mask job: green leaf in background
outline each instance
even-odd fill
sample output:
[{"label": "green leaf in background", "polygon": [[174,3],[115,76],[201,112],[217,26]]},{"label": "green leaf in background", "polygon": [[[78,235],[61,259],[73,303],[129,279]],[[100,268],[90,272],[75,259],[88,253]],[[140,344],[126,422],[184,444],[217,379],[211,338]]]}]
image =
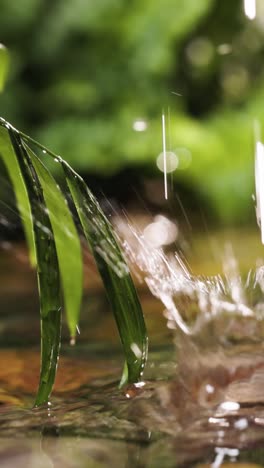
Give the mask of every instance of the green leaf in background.
[{"label": "green leaf in background", "polygon": [[82,294],[83,274],[81,249],[79,237],[70,211],[68,207],[67,201],[56,182],[48,170],[29,147],[27,150],[42,187],[44,197],[54,235],[57,254],[64,296],[64,302],[67,318],[67,322],[73,339],[75,336],[79,318]]},{"label": "green leaf in background", "polygon": [[112,308],[118,328],[126,359],[125,370],[121,382],[123,384],[127,382],[132,383],[140,380],[145,364],[147,356],[147,334],[143,315],[141,307],[128,267],[124,259],[111,226],[100,207],[98,203],[80,176],[75,173],[65,161],[61,160],[62,165],[71,194],[74,202],[86,237],[93,254]]},{"label": "green leaf in background", "polygon": [[32,266],[36,266],[36,259],[35,246],[33,232],[33,223],[28,191],[21,170],[20,165],[17,159],[17,156],[12,145],[9,134],[9,130],[10,126],[4,121],[0,119],[0,156],[4,163],[7,170],[13,186],[19,211],[20,211],[30,255],[30,259]]},{"label": "green leaf in background", "polygon": [[9,64],[9,55],[7,49],[4,45],[0,43],[0,92],[2,92],[4,88],[6,80]]},{"label": "green leaf in background", "polygon": [[53,232],[41,185],[32,164],[31,157],[28,153],[22,140],[18,132],[11,129],[9,131],[11,141],[19,163],[21,172],[25,182],[29,196],[33,218],[34,233],[36,249],[38,281],[40,300],[41,332],[41,369],[39,387],[35,403],[36,407],[48,401],[54,382],[56,374],[59,353],[61,334],[61,306],[60,281],[59,268]]}]

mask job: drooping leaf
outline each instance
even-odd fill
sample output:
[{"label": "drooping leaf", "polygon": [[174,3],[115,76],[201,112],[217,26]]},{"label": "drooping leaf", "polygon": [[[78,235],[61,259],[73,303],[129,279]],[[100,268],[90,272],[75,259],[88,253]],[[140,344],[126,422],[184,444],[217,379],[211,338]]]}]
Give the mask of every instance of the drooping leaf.
[{"label": "drooping leaf", "polygon": [[0,119],[0,156],[2,159],[7,170],[13,186],[19,211],[20,211],[29,250],[31,263],[34,267],[36,264],[36,259],[35,246],[33,232],[33,223],[28,191],[21,171],[20,165],[17,159],[17,156],[12,145],[9,134],[9,128],[10,128],[6,122]]},{"label": "drooping leaf", "polygon": [[95,259],[107,293],[115,318],[118,328],[126,359],[125,370],[121,382],[123,384],[127,382],[131,383],[140,380],[144,368],[147,355],[147,334],[143,315],[140,303],[128,268],[109,222],[105,216],[98,203],[80,176],[73,171],[67,163],[61,160],[62,165],[70,191],[86,237]]},{"label": "drooping leaf", "polygon": [[9,64],[9,56],[7,48],[2,44],[0,44],[0,92],[2,92],[3,91],[6,80]]},{"label": "drooping leaf", "polygon": [[28,152],[42,188],[45,202],[53,231],[57,254],[64,296],[64,303],[66,310],[68,326],[72,337],[75,337],[79,318],[82,293],[82,285],[83,281],[82,270],[82,257],[79,237],[71,214],[69,210],[67,202],[56,182],[48,170],[34,153],[28,147]]},{"label": "drooping leaf", "polygon": [[[32,227],[32,220],[34,229],[33,246],[35,238],[41,315],[41,370],[39,387],[35,405],[40,405],[48,400],[55,379],[60,343],[61,315],[60,283],[59,264],[57,250],[62,257],[62,240],[64,227],[59,229],[55,213],[60,221],[63,212],[66,217],[66,224],[73,236],[72,245],[68,239],[67,246],[74,245],[75,253],[80,254],[79,245],[76,240],[76,233],[74,225],[69,221],[68,207],[62,209],[62,200],[65,201],[53,178],[26,144],[31,143],[45,150],[41,145],[0,119],[4,137],[0,145],[5,154],[11,151],[15,163],[8,169],[12,172],[19,172],[22,189],[18,186],[15,190],[19,192],[24,188]],[[86,236],[104,283],[109,300],[112,306],[126,358],[125,368],[121,383],[138,381],[142,375],[147,355],[147,335],[141,307],[126,263],[123,257],[111,226],[97,202],[82,179],[73,171],[67,163],[60,159],[73,200]],[[73,304],[76,312],[79,295],[78,291],[73,299],[65,299],[64,303]],[[70,267],[64,280],[69,286],[70,276]],[[79,258],[76,271],[80,273]],[[65,263],[61,262],[60,268],[66,268]],[[53,153],[47,150],[52,157],[56,157]],[[77,319],[75,314],[71,321]],[[8,144],[6,148],[6,137]]]},{"label": "drooping leaf", "polygon": [[41,368],[39,386],[35,403],[36,407],[48,401],[54,383],[56,372],[60,346],[61,318],[60,277],[59,272],[59,268],[53,232],[47,209],[43,195],[42,188],[31,161],[31,158],[27,151],[19,134],[10,128],[9,132],[11,141],[20,167],[21,173],[26,185],[29,196],[33,218],[34,233],[36,250],[38,281],[40,301],[41,331]]}]

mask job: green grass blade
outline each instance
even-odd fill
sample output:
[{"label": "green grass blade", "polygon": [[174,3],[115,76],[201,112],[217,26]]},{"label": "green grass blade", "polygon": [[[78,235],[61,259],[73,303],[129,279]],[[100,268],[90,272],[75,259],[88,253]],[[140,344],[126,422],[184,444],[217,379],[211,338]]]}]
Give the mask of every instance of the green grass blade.
[{"label": "green grass blade", "polygon": [[61,310],[59,307],[58,309],[50,310],[46,316],[41,318],[41,368],[39,386],[34,406],[39,406],[47,402],[48,402],[54,383],[56,376],[61,340]]},{"label": "green grass blade", "polygon": [[11,128],[9,131],[11,141],[20,166],[21,173],[28,191],[32,211],[37,261],[38,282],[40,299],[41,331],[41,369],[39,387],[35,403],[36,407],[48,401],[54,382],[56,373],[60,344],[61,322],[60,276],[55,243],[51,224],[43,195],[42,188],[28,154],[18,133]]},{"label": "green grass blade", "polygon": [[36,257],[33,230],[33,225],[31,209],[28,193],[18,160],[10,139],[8,128],[5,123],[0,120],[0,155],[8,172],[10,179],[11,180],[16,198],[18,208],[21,214],[21,217],[24,228],[26,238],[29,249],[30,259],[32,266],[36,266]]},{"label": "green grass blade", "polygon": [[146,360],[147,354],[147,334],[143,315],[140,303],[128,268],[109,222],[102,211],[98,203],[80,176],[79,176],[71,169],[69,165],[62,160],[61,162],[72,197],[74,202],[86,237],[95,259],[114,313],[126,359],[126,372],[123,376],[121,384],[139,381],[142,375]]},{"label": "green grass blade", "polygon": [[67,320],[72,339],[76,334],[76,327],[78,324],[82,294],[83,274],[81,249],[79,237],[70,211],[66,200],[56,182],[48,170],[34,153],[29,148],[28,150],[31,160],[42,187],[44,199],[48,210],[51,224],[53,230],[61,278],[63,289]]},{"label": "green grass blade", "polygon": [[9,65],[9,56],[7,48],[2,44],[0,44],[0,92],[2,92],[4,88],[8,71]]}]

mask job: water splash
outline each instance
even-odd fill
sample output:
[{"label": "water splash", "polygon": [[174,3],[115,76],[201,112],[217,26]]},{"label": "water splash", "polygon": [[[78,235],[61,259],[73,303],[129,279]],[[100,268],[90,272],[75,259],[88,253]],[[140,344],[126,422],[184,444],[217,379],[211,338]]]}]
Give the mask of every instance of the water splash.
[{"label": "water splash", "polygon": [[223,260],[223,273],[210,276],[193,274],[181,251],[166,253],[162,246],[156,247],[144,236],[144,230],[140,231],[130,224],[118,221],[119,232],[126,230],[123,243],[126,255],[138,277],[144,280],[152,294],[161,301],[164,306],[169,328],[174,330],[177,353],[178,373],[189,393],[201,407],[218,407],[217,418],[221,414],[231,413],[230,406],[221,406],[222,403],[236,405],[263,401],[264,367],[264,266],[260,265],[250,270],[245,277],[240,274],[239,267],[230,243],[225,246]]},{"label": "water splash", "polygon": [[235,448],[220,447],[216,447],[215,450],[216,456],[214,461],[211,465],[211,468],[217,468],[221,467],[226,456],[231,458],[231,461],[234,462],[239,455],[239,450]]},{"label": "water splash", "polygon": [[[163,248],[148,239],[148,230],[140,232],[129,223],[127,227],[126,239],[123,244],[127,256],[137,274],[143,278],[153,295],[162,301],[166,309],[166,316],[172,329],[178,327],[185,333],[189,335],[195,335],[203,328],[206,323],[221,315],[233,317],[238,316],[245,318],[255,317],[258,321],[264,318],[264,306],[262,299],[264,288],[264,266],[259,266],[254,270],[250,270],[245,280],[240,275],[237,263],[230,244],[226,244],[223,262],[223,273],[212,276],[194,276],[179,252],[165,254]],[[125,229],[121,225],[119,220],[119,230]],[[260,300],[257,302],[256,294]]]}]

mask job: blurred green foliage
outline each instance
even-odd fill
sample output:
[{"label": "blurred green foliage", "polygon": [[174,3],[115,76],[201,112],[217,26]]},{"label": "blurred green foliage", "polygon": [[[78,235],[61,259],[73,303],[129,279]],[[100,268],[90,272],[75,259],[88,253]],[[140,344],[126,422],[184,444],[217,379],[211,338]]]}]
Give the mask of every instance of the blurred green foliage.
[{"label": "blurred green foliage", "polygon": [[[0,98],[1,115],[37,138],[67,159],[77,171],[112,175],[124,167],[147,168],[157,174],[156,159],[162,149],[161,114],[163,108],[167,114],[168,148],[177,152],[179,148],[187,149],[192,159],[188,167],[174,172],[175,180],[193,187],[223,221],[246,219],[252,210],[251,197],[253,190],[253,122],[257,119],[264,124],[264,41],[264,27],[261,12],[253,22],[244,15],[242,0],[227,2],[216,0],[123,0],[20,0],[16,2],[1,0],[0,39],[11,51],[11,72],[7,88]],[[139,119],[146,123],[146,131],[135,131],[133,125]],[[263,10],[259,1],[258,8]]]},{"label": "blurred green foliage", "polygon": [[9,57],[8,52],[5,46],[0,43],[0,92],[2,92],[3,91],[7,75],[9,63]]}]

